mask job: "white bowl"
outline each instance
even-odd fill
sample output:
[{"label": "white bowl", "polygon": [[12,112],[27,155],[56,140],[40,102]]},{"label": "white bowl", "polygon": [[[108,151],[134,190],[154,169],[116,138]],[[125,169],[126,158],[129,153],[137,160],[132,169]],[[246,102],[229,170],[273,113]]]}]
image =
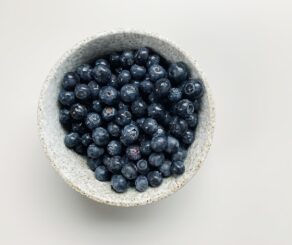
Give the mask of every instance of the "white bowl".
[{"label": "white bowl", "polygon": [[[117,31],[104,33],[86,39],[82,41],[65,53],[52,69],[46,79],[43,85],[39,101],[38,112],[38,123],[41,141],[52,165],[62,177],[72,188],[91,199],[101,203],[117,206],[123,206],[128,207],[133,206],[144,205],[164,198],[175,192],[185,185],[194,175],[198,170],[205,159],[209,150],[213,136],[215,120],[215,116],[214,107],[211,94],[208,83],[202,78],[200,73],[197,69],[197,64],[192,58],[171,42],[156,35],[142,32],[132,31]],[[149,188],[145,193],[140,193],[131,188],[126,193],[118,194],[111,190],[109,182],[101,182],[96,180],[92,171],[87,167],[85,158],[78,155],[65,147],[64,142],[65,131],[61,126],[58,119],[58,114],[59,110],[57,100],[61,82],[64,74],[75,69],[81,64],[110,52],[128,49],[134,49],[145,46],[149,47],[163,56],[167,60],[171,62],[183,61],[187,64],[194,78],[198,77],[203,80],[205,87],[205,93],[202,103],[202,108],[199,115],[199,122],[196,132],[196,139],[189,149],[187,157],[185,161],[186,171],[182,176],[176,178],[172,177],[165,179],[160,187],[156,188]]]}]

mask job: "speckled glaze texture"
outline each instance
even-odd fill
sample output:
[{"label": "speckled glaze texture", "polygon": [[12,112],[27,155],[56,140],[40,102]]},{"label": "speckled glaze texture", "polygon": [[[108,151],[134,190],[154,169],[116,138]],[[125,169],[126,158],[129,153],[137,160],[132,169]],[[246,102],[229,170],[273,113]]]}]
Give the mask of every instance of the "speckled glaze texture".
[{"label": "speckled glaze texture", "polygon": [[[49,158],[52,165],[67,183],[74,189],[89,198],[101,203],[117,206],[121,206],[128,207],[148,204],[159,200],[168,196],[181,188],[196,174],[206,157],[212,142],[215,122],[215,112],[209,85],[197,68],[197,63],[183,51],[171,42],[156,35],[152,34],[134,31],[112,31],[88,38],[80,42],[74,47],[64,54],[50,72],[43,85],[39,101],[38,112],[38,122],[40,137],[45,151]],[[134,49],[143,46],[150,47],[171,62],[184,61],[190,69],[193,77],[201,77],[205,86],[205,94],[203,98],[202,109],[199,115],[199,123],[196,132],[196,139],[189,149],[187,157],[185,161],[186,169],[185,173],[181,176],[177,178],[172,177],[165,179],[160,187],[156,188],[149,188],[145,193],[139,193],[131,187],[126,193],[118,194],[111,190],[109,182],[101,182],[96,180],[92,171],[87,167],[85,158],[78,155],[65,147],[63,141],[65,133],[59,122],[58,117],[59,108],[58,107],[57,98],[63,77],[66,72],[74,70],[81,64],[100,56],[116,51],[128,49]]]}]

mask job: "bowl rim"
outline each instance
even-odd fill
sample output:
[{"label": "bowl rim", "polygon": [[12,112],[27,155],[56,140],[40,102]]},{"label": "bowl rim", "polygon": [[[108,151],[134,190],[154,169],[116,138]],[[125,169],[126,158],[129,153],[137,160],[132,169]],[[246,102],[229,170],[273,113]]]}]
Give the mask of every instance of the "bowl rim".
[{"label": "bowl rim", "polygon": [[[62,178],[71,188],[90,199],[94,201],[108,205],[120,207],[130,207],[146,205],[160,200],[165,198],[176,192],[188,183],[198,171],[205,160],[210,149],[213,140],[216,120],[215,119],[215,108],[212,93],[208,82],[204,74],[200,68],[196,60],[195,60],[185,51],[172,41],[156,33],[141,31],[133,29],[119,29],[115,30],[107,31],[92,35],[79,41],[65,52],[63,54],[57,61],[50,70],[46,78],[41,87],[40,95],[38,100],[37,115],[38,134],[43,148],[48,158],[51,165]],[[208,130],[208,135],[203,148],[204,153],[200,164],[192,170],[188,178],[183,178],[182,182],[169,192],[165,192],[152,198],[142,201],[133,203],[131,202],[122,202],[99,198],[83,191],[73,182],[68,178],[66,178],[62,172],[54,162],[54,160],[49,152],[50,151],[43,136],[44,126],[42,122],[43,114],[43,96],[45,93],[50,81],[54,75],[58,67],[69,57],[71,53],[77,50],[84,45],[90,42],[103,37],[115,34],[135,34],[152,37],[167,43],[171,45],[175,49],[181,53],[191,62],[192,66],[196,68],[197,72],[204,82],[204,86],[206,91],[209,108],[209,118],[210,118]]]}]

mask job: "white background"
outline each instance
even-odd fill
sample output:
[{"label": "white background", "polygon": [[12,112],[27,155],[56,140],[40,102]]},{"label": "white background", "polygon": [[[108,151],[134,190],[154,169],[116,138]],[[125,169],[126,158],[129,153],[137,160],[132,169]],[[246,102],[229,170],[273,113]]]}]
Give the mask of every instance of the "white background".
[{"label": "white background", "polygon": [[[292,168],[291,164],[292,130],[291,100],[292,94],[292,1],[271,0],[177,1],[128,1],[72,1],[57,0],[43,1],[0,0],[0,164],[0,244],[110,244],[147,245],[152,244],[247,245],[292,245]],[[37,133],[36,118],[37,101],[42,83],[53,64],[68,48],[87,36],[117,28],[133,28],[157,33],[174,41],[196,59],[209,81],[215,98],[217,120],[214,142],[206,162],[192,181],[176,194],[155,204],[136,208],[115,208],[97,204],[81,196],[69,188],[51,167],[40,145]]]}]

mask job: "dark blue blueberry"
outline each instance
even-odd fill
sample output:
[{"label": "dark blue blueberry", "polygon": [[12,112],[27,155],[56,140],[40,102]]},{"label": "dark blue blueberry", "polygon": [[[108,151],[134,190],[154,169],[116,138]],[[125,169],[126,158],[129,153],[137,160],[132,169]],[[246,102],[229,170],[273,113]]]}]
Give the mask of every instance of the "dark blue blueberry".
[{"label": "dark blue blueberry", "polygon": [[110,122],[107,126],[107,130],[109,134],[113,137],[119,137],[121,132],[121,131],[118,125],[112,122]]},{"label": "dark blue blueberry", "polygon": [[87,115],[87,110],[85,106],[78,103],[77,103],[73,105],[72,106],[70,109],[70,114],[72,118],[78,121],[80,121],[84,119]]},{"label": "dark blue blueberry", "polygon": [[97,180],[102,181],[109,181],[111,177],[111,173],[108,170],[104,165],[99,165],[95,170],[95,176]]},{"label": "dark blue blueberry", "polygon": [[151,154],[152,152],[151,145],[151,141],[147,140],[145,140],[141,142],[140,149],[142,155],[147,156]]},{"label": "dark blue blueberry", "polygon": [[185,97],[191,100],[197,99],[201,97],[203,97],[202,96],[204,92],[203,85],[201,81],[197,79],[198,80],[190,80],[184,83],[183,88],[183,93]]},{"label": "dark blue blueberry", "polygon": [[104,149],[94,144],[90,144],[87,149],[87,156],[90,158],[97,158],[101,157],[104,153]]},{"label": "dark blue blueberry", "polygon": [[137,126],[133,124],[127,124],[123,129],[121,133],[121,135],[120,139],[123,144],[127,146],[133,143],[138,140],[139,134],[139,130]]},{"label": "dark blue blueberry", "polygon": [[99,100],[96,100],[92,101],[92,106],[91,107],[93,111],[100,113],[102,110],[102,105],[100,101]]},{"label": "dark blue blueberry", "polygon": [[92,70],[92,75],[95,80],[99,83],[104,85],[110,82],[111,78],[111,71],[109,67],[104,65],[96,65]]},{"label": "dark blue blueberry", "polygon": [[188,70],[186,65],[182,62],[178,62],[176,63],[172,63],[169,67],[168,71],[168,75],[171,80],[174,84],[178,84],[182,82],[188,78]]},{"label": "dark blue blueberry", "polygon": [[157,103],[152,103],[152,104],[148,106],[148,116],[152,118],[157,120],[158,121],[163,121],[165,115],[165,111],[162,105]]},{"label": "dark blue blueberry", "polygon": [[193,128],[193,129],[197,126],[198,120],[198,115],[199,114],[196,113],[192,114],[185,118],[185,119],[187,123],[189,128]]},{"label": "dark blue blueberry", "polygon": [[110,138],[109,134],[106,129],[105,129],[101,127],[98,127],[94,129],[92,134],[92,138],[96,145],[100,146],[104,146],[108,144]]},{"label": "dark blue blueberry", "polygon": [[101,159],[99,158],[96,159],[90,158],[87,159],[87,164],[89,168],[93,171],[95,171],[95,170],[98,166],[102,164]]},{"label": "dark blue blueberry", "polygon": [[187,130],[188,126],[186,121],[178,117],[173,117],[169,125],[169,131],[173,136],[177,137],[181,137],[186,130]]},{"label": "dark blue blueberry", "polygon": [[85,84],[78,84],[77,86],[76,84],[75,90],[74,90],[76,98],[78,98],[80,100],[86,100],[90,98],[91,94],[91,92],[89,86]]},{"label": "dark blue blueberry", "polygon": [[74,92],[62,90],[59,94],[59,95],[58,99],[61,104],[65,106],[70,106],[74,104],[75,102],[75,96]]},{"label": "dark blue blueberry", "polygon": [[76,73],[72,72],[67,72],[69,73],[66,73],[63,79],[62,83],[62,87],[66,90],[73,90],[75,87],[78,82],[79,84],[80,79],[78,75]]},{"label": "dark blue blueberry", "polygon": [[201,108],[201,100],[199,99],[197,99],[193,101],[194,109],[195,112],[198,112]]},{"label": "dark blue blueberry", "polygon": [[160,167],[163,163],[165,161],[165,157],[163,153],[153,153],[149,156],[148,160],[149,164],[154,167]]},{"label": "dark blue blueberry", "polygon": [[162,135],[163,136],[157,136],[152,138],[151,143],[151,147],[153,151],[157,152],[161,152],[165,150],[166,150],[167,146],[167,137]]},{"label": "dark blue blueberry", "polygon": [[143,116],[142,118],[138,118],[136,121],[137,125],[139,128],[140,129],[142,129],[143,126],[142,126],[144,122],[145,118]]},{"label": "dark blue blueberry", "polygon": [[115,120],[116,124],[118,124],[120,126],[124,126],[130,123],[132,119],[132,115],[131,114],[128,110],[122,109],[118,111],[116,115]]},{"label": "dark blue blueberry", "polygon": [[122,168],[124,163],[123,162],[121,157],[119,156],[115,156],[111,157],[109,162],[107,166],[108,170],[113,173],[115,174],[120,173],[120,172]]},{"label": "dark blue blueberry", "polygon": [[132,102],[137,99],[138,95],[139,97],[139,92],[137,87],[131,84],[127,84],[123,86],[120,91],[120,96],[121,100],[122,100],[127,103]]},{"label": "dark blue blueberry", "polygon": [[182,92],[180,88],[171,88],[168,95],[168,100],[172,102],[179,102],[177,101],[181,100],[182,96]]},{"label": "dark blue blueberry", "polygon": [[66,109],[61,109],[59,112],[59,120],[61,124],[66,126],[70,124],[71,122],[70,111]]},{"label": "dark blue blueberry", "polygon": [[161,173],[158,171],[152,171],[148,173],[147,176],[148,181],[151,187],[156,187],[160,186],[163,180]]},{"label": "dark blue blueberry", "polygon": [[156,132],[154,133],[152,137],[165,136],[166,136],[166,132],[164,128],[160,125],[159,125]]},{"label": "dark blue blueberry", "polygon": [[142,129],[146,134],[150,135],[154,134],[157,130],[158,129],[158,125],[156,120],[152,118],[146,118],[143,123],[142,128]]},{"label": "dark blue blueberry", "polygon": [[160,98],[167,96],[171,88],[171,84],[170,81],[166,78],[162,78],[160,79],[155,82],[155,86],[154,91],[155,95]]},{"label": "dark blue blueberry", "polygon": [[112,53],[109,57],[109,62],[112,67],[114,67],[114,68],[119,66],[120,64],[120,55],[116,52]]},{"label": "dark blue blueberry", "polygon": [[91,72],[92,72],[91,66],[88,64],[84,64],[80,66],[77,69],[77,73],[82,80],[86,82],[90,82],[88,81],[92,80]]},{"label": "dark blue blueberry", "polygon": [[137,191],[142,192],[146,191],[147,190],[149,186],[147,177],[142,175],[141,175],[137,177],[135,181],[135,187]]},{"label": "dark blue blueberry", "polygon": [[64,142],[66,146],[66,147],[71,148],[75,147],[76,146],[80,143],[80,138],[78,133],[72,132],[68,134],[65,137]]},{"label": "dark blue blueberry", "polygon": [[171,167],[171,173],[176,176],[178,175],[182,175],[185,171],[185,167],[183,161],[173,161]]},{"label": "dark blue blueberry", "polygon": [[136,165],[137,165],[137,171],[141,174],[147,174],[149,171],[148,163],[147,160],[143,159],[142,159],[138,161]]},{"label": "dark blue blueberry", "polygon": [[118,109],[121,110],[125,110],[129,111],[129,105],[125,104],[124,102],[120,101],[118,104]]},{"label": "dark blue blueberry", "polygon": [[122,151],[122,144],[119,142],[121,141],[113,140],[112,141],[111,140],[107,146],[107,151],[109,155],[113,156],[120,155]]},{"label": "dark blue blueberry", "polygon": [[162,173],[163,177],[169,177],[171,174],[171,162],[169,161],[164,161],[164,163],[159,167],[159,171]]},{"label": "dark blue blueberry", "polygon": [[134,55],[132,51],[124,51],[120,56],[120,62],[122,66],[122,67],[127,68],[131,67],[134,63]]},{"label": "dark blue blueberry", "polygon": [[86,147],[84,145],[80,144],[78,144],[78,145],[74,147],[74,150],[77,154],[84,155],[86,154]]},{"label": "dark blue blueberry", "polygon": [[117,113],[117,110],[113,107],[108,106],[104,108],[102,112],[102,116],[103,120],[107,121],[111,121],[112,120],[116,117]]},{"label": "dark blue blueberry", "polygon": [[142,99],[138,99],[134,101],[131,106],[131,110],[133,115],[137,117],[142,117],[146,115],[147,111],[147,105]]},{"label": "dark blue blueberry", "polygon": [[93,144],[93,141],[90,133],[86,133],[82,135],[81,139],[81,143],[86,147],[90,145],[92,142]]},{"label": "dark blue blueberry", "polygon": [[95,63],[95,66],[102,65],[109,67],[110,67],[110,66],[107,60],[103,59],[97,59]]},{"label": "dark blue blueberry", "polygon": [[167,74],[165,70],[162,66],[155,64],[151,66],[150,66],[148,70],[149,76],[150,76],[150,80],[154,82],[158,80],[158,79],[165,78]]},{"label": "dark blue blueberry", "polygon": [[187,130],[187,132],[186,130],[182,136],[182,142],[187,145],[191,145],[193,142],[195,138],[194,132],[190,130]]},{"label": "dark blue blueberry", "polygon": [[178,140],[175,138],[171,136],[168,136],[167,139],[167,146],[165,151],[170,154],[178,152],[179,148],[180,145]]},{"label": "dark blue blueberry", "polygon": [[109,81],[108,85],[117,89],[119,88],[119,84],[118,79],[116,75],[112,74],[110,82]]},{"label": "dark blue blueberry", "polygon": [[91,98],[94,99],[98,99],[99,95],[100,87],[95,81],[90,81],[88,84],[88,86],[90,90]]},{"label": "dark blue blueberry", "polygon": [[93,129],[97,127],[101,124],[101,120],[100,116],[96,113],[91,113],[87,114],[87,116],[85,120],[85,124],[89,129]]},{"label": "dark blue blueberry", "polygon": [[184,161],[184,159],[185,159],[187,155],[187,151],[184,149],[180,148],[176,153],[172,154],[171,160],[174,162],[175,161]]},{"label": "dark blue blueberry", "polygon": [[132,78],[138,80],[142,80],[144,77],[146,73],[146,71],[145,67],[134,64],[134,65],[131,66],[130,70]]},{"label": "dark blue blueberry", "polygon": [[120,87],[130,82],[131,78],[131,75],[129,71],[127,70],[122,70],[119,74],[117,80],[118,87],[119,85]]},{"label": "dark blue blueberry", "polygon": [[118,91],[114,88],[110,86],[105,86],[101,88],[99,95],[100,101],[107,105],[113,105],[117,103],[118,99]]},{"label": "dark blue blueberry", "polygon": [[149,49],[144,47],[142,48],[140,48],[136,51],[135,55],[134,59],[135,57],[135,62],[139,65],[145,65],[148,59],[149,55]]},{"label": "dark blue blueberry", "polygon": [[81,135],[85,133],[86,133],[87,129],[87,128],[84,123],[85,122],[79,121],[77,122],[73,122],[72,124],[72,128],[71,126],[72,131],[77,133]]},{"label": "dark blue blueberry", "polygon": [[126,155],[128,159],[135,161],[139,160],[141,158],[141,154],[140,147],[137,145],[130,145],[132,146],[128,146],[126,150]]},{"label": "dark blue blueberry", "polygon": [[180,100],[176,105],[176,111],[177,115],[182,116],[180,117],[185,118],[194,113],[194,106],[191,101],[187,99],[182,99],[184,100]]},{"label": "dark blue blueberry", "polygon": [[139,90],[140,90],[142,94],[148,95],[149,94],[154,90],[154,86],[152,82],[149,80],[145,80],[141,82],[139,86]]},{"label": "dark blue blueberry", "polygon": [[158,65],[160,61],[160,57],[159,56],[154,54],[155,55],[150,55],[148,59],[146,64],[147,68],[148,68],[153,65]]},{"label": "dark blue blueberry", "polygon": [[121,172],[124,177],[129,180],[131,180],[136,179],[137,175],[137,169],[136,165],[132,164],[134,163],[129,163],[127,164],[126,164],[122,167]]},{"label": "dark blue blueberry", "polygon": [[111,179],[111,186],[114,191],[118,193],[122,193],[126,191],[128,187],[128,183],[126,179],[121,175],[113,175]]}]

